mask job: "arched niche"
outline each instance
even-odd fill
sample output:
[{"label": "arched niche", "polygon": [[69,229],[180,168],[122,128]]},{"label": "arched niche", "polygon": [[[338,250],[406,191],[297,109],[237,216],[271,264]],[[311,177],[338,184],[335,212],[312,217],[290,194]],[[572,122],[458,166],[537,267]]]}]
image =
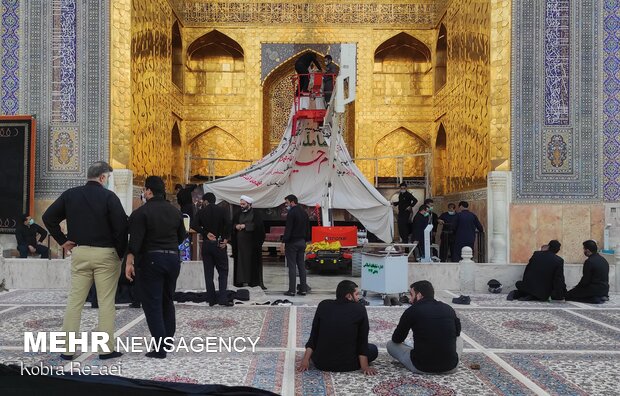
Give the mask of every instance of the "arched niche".
[{"label": "arched niche", "polygon": [[433,179],[434,195],[444,195],[446,192],[446,176],[448,173],[447,139],[446,131],[443,124],[440,124],[437,133],[433,158]]},{"label": "arched niche", "polygon": [[[428,144],[418,135],[406,128],[400,127],[387,134],[376,143],[374,153],[375,157],[402,156],[429,152]],[[424,177],[426,166],[424,156],[416,157],[404,158],[403,163],[403,177],[409,178],[414,177]],[[378,177],[394,177],[397,173],[398,160],[395,158],[383,159],[378,161]]]},{"label": "arched niche", "polygon": [[171,137],[170,145],[171,149],[171,169],[170,173],[172,178],[173,183],[183,183],[184,167],[184,163],[181,134],[179,127],[178,122],[175,122],[172,128],[170,137]]},{"label": "arched niche", "polygon": [[190,94],[228,95],[243,94],[245,76],[244,69],[244,53],[242,48],[236,41],[217,30],[213,30],[197,39],[187,47],[187,64],[188,70],[185,91]]},{"label": "arched niche", "polygon": [[447,30],[444,24],[440,24],[436,48],[435,67],[434,79],[435,91],[437,91],[445,85],[447,81],[447,67],[448,53]]},{"label": "arched niche", "polygon": [[[324,71],[324,55],[309,49],[299,52],[282,63],[271,72],[265,79],[263,85],[263,153],[266,154],[278,145],[283,135],[290,116],[291,107],[293,103],[294,93],[292,78],[296,73],[294,67],[295,61],[302,55],[308,52],[313,52],[317,55],[317,60],[322,66]],[[353,110],[347,107],[347,127],[354,124],[354,120],[349,119],[355,115]],[[350,150],[349,143],[345,134],[345,142]],[[338,71],[339,66],[336,64]]]},{"label": "arched niche", "polygon": [[183,88],[183,55],[182,40],[181,33],[178,20],[177,22],[176,20],[172,27],[172,81],[182,92]]},{"label": "arched niche", "polygon": [[395,96],[424,96],[432,94],[432,81],[429,72],[431,65],[431,51],[424,43],[409,34],[402,32],[387,40],[377,47],[374,56],[374,87],[383,92],[375,92],[376,95]]},{"label": "arched niche", "polygon": [[[245,150],[241,141],[225,130],[215,125],[201,133],[192,139],[189,144],[192,158],[206,158],[229,159],[239,160],[240,159],[246,159]],[[192,174],[199,174],[207,176],[214,176],[219,177],[228,175],[243,169],[249,165],[249,163],[225,161],[211,161],[204,159],[192,159],[191,170]]]}]

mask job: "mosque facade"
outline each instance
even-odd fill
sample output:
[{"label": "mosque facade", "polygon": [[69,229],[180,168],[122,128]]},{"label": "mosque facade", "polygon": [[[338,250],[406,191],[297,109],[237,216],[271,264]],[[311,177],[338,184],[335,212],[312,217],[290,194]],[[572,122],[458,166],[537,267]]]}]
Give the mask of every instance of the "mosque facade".
[{"label": "mosque facade", "polygon": [[[393,177],[397,172],[410,181],[428,177],[431,195],[441,202],[468,200],[487,226],[490,240],[497,234],[508,241],[505,262],[526,262],[534,249],[552,239],[561,239],[566,262],[582,262],[581,242],[586,239],[603,240],[603,228],[620,214],[619,3],[611,0],[346,0],[334,2],[257,0],[2,0],[0,7],[0,115],[33,114],[37,120],[35,191],[37,216],[65,189],[83,183],[88,164],[104,158],[116,169],[131,169],[136,186],[148,175],[162,175],[170,185],[185,182],[187,174],[227,175],[248,165],[239,161],[204,161],[198,157],[256,161],[271,150],[283,135],[292,101],[291,81],[296,57],[312,50],[321,58],[330,53],[338,66],[340,44],[355,43],[357,50],[357,99],[347,107],[345,143],[368,179]],[[411,154],[430,153],[426,162]],[[406,156],[399,160],[384,157]]]}]

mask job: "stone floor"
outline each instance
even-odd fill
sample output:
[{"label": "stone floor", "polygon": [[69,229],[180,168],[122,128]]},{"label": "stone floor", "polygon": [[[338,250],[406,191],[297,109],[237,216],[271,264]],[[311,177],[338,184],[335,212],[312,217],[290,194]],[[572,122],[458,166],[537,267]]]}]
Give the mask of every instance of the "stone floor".
[{"label": "stone floor", "polygon": [[[295,372],[294,367],[301,358],[316,305],[321,299],[333,297],[334,286],[344,277],[337,275],[311,275],[308,281],[314,292],[305,297],[292,297],[292,306],[264,306],[251,304],[287,298],[281,294],[285,289],[285,269],[279,265],[265,267],[267,293],[254,293],[251,302],[229,308],[190,304],[177,304],[177,336],[192,337],[216,336],[233,337],[261,337],[255,352],[234,353],[176,352],[164,360],[149,359],[138,353],[129,353],[113,363],[121,363],[123,376],[170,381],[253,386],[285,395],[512,395],[532,394],[548,395],[620,395],[620,295],[613,295],[608,303],[597,305],[574,303],[507,302],[504,295],[473,295],[470,306],[453,305],[462,321],[465,352],[455,375],[416,376],[391,360],[384,346],[406,306],[384,308],[379,295],[369,295],[370,341],[379,345],[379,357],[375,363],[380,375],[367,377],[360,373],[326,373],[314,370],[301,374]],[[16,290],[0,293],[0,362],[23,361],[27,364],[62,365],[57,354],[23,353],[23,331],[57,331],[61,327],[67,290]],[[149,336],[142,310],[129,308],[124,304],[117,307],[117,337]],[[82,331],[96,329],[97,311],[87,306],[83,311]],[[437,298],[451,304],[452,297],[460,295],[459,291],[437,290]],[[96,355],[84,353],[76,359],[87,364],[112,364],[98,360]],[[471,369],[477,363],[481,369]]]}]

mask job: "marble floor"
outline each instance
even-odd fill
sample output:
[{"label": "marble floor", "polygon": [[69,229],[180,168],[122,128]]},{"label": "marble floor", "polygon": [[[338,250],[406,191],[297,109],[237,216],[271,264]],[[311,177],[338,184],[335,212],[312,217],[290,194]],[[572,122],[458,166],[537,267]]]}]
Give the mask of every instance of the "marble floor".
[{"label": "marble floor", "polygon": [[[375,364],[380,374],[369,378],[360,372],[344,373],[328,373],[312,370],[299,375],[294,367],[301,359],[316,305],[320,300],[333,297],[334,286],[344,277],[337,275],[311,275],[308,281],[314,290],[309,296],[288,298],[294,303],[289,306],[267,306],[251,304],[282,299],[286,280],[284,268],[276,265],[266,267],[267,292],[254,292],[250,302],[227,308],[188,303],[177,304],[177,335],[185,338],[212,336],[235,337],[260,337],[254,352],[197,352],[177,351],[164,360],[150,359],[138,353],[128,353],[114,361],[100,361],[95,354],[82,353],[76,361],[98,365],[120,364],[123,376],[167,381],[252,386],[284,395],[614,395],[620,394],[620,295],[612,295],[610,302],[600,305],[573,303],[507,302],[504,295],[479,294],[471,295],[472,303],[467,306],[451,304],[451,300],[459,291],[437,290],[437,298],[453,306],[462,322],[465,350],[456,374],[415,376],[390,358],[385,349],[385,345],[406,306],[384,307],[379,295],[369,295],[370,342],[378,344],[379,356]],[[63,365],[57,354],[23,352],[23,332],[28,331],[58,331],[61,327],[67,290],[50,289],[46,290],[14,290],[0,293],[0,362],[22,362],[26,365]],[[149,336],[143,311],[120,303],[117,307],[116,335],[122,337]],[[97,311],[86,305],[83,312],[81,331],[96,329]]]}]

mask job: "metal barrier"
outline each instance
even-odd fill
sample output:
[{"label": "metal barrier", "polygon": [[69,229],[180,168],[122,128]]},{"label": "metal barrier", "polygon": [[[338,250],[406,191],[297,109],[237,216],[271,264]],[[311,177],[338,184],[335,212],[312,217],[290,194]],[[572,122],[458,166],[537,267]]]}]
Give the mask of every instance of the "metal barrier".
[{"label": "metal barrier", "polygon": [[484,232],[476,231],[476,239],[474,256],[476,259],[475,261],[478,263],[483,263],[487,262],[486,259],[486,236]]}]

